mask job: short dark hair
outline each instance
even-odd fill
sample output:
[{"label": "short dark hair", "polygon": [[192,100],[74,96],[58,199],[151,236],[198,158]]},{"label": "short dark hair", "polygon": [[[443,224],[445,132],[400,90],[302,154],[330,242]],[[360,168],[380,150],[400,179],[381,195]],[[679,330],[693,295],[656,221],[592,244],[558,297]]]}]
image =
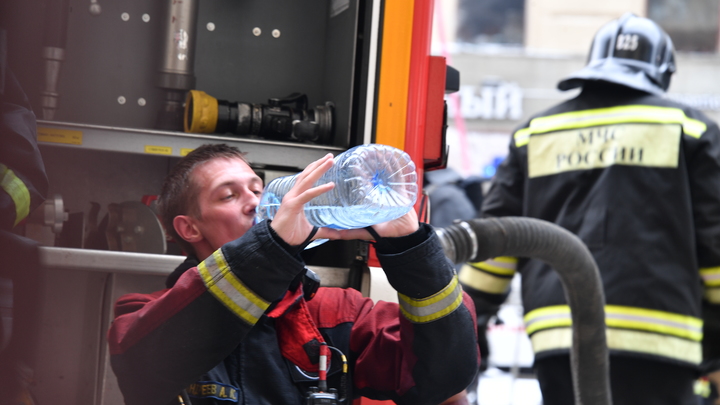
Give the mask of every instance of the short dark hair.
[{"label": "short dark hair", "polygon": [[204,144],[190,152],[173,167],[165,179],[157,202],[157,206],[162,224],[168,234],[189,254],[195,254],[192,245],[183,239],[176,231],[173,224],[174,218],[180,215],[191,215],[199,218],[200,214],[197,199],[199,191],[198,185],[194,183],[192,176],[193,171],[198,167],[209,161],[219,158],[238,158],[250,166],[245,154],[235,147],[224,144]]}]

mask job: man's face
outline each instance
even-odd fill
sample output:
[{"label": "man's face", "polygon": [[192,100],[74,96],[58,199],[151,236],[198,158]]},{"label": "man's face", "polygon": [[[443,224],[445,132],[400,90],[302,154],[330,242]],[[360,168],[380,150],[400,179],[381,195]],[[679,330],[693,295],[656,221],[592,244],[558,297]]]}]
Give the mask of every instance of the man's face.
[{"label": "man's face", "polygon": [[245,234],[254,223],[255,211],[263,190],[263,182],[244,161],[236,158],[216,158],[199,166],[193,171],[192,179],[198,190],[198,204],[200,215],[195,222],[212,251],[216,250],[226,243],[236,239]]}]

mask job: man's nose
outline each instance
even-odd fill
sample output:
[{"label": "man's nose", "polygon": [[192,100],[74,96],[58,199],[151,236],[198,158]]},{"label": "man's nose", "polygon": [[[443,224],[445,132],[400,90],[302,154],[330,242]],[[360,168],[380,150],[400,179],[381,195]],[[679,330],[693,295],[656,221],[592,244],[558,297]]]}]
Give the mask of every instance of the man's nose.
[{"label": "man's nose", "polygon": [[246,197],[246,203],[245,205],[247,210],[250,211],[250,210],[254,211],[259,204],[260,200],[260,195],[257,194],[253,191],[249,189],[245,191]]}]

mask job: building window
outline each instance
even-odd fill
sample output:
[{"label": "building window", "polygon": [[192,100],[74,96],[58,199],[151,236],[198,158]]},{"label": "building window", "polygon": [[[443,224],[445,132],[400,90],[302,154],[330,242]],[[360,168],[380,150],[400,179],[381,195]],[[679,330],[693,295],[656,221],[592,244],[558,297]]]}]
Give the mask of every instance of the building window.
[{"label": "building window", "polygon": [[648,0],[648,17],[662,26],[672,39],[676,50],[690,52],[718,52],[718,17],[719,11],[718,6],[719,0]]},{"label": "building window", "polygon": [[457,36],[459,42],[475,44],[489,44],[522,45],[524,32],[524,0],[459,0],[458,17],[459,22]]}]

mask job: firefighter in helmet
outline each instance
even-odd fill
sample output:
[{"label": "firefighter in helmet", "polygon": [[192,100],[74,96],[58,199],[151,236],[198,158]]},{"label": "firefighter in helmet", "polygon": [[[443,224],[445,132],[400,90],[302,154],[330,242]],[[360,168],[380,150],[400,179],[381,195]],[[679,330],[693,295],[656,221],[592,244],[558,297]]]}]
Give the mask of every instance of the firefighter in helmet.
[{"label": "firefighter in helmet", "polygon": [[[697,110],[662,97],[676,68],[673,45],[669,36],[654,22],[628,13],[600,28],[593,41],[586,67],[559,82],[559,90],[582,88],[579,95],[531,118],[512,134],[507,157],[498,169],[482,208],[482,216],[525,216],[550,221],[578,235],[590,249],[598,265],[604,285],[607,340],[610,352],[610,376],[613,404],[696,404],[693,386],[701,370],[710,372],[720,367],[720,345],[716,344],[720,330],[717,305],[720,301],[720,132],[717,125]],[[521,272],[525,323],[535,354],[535,368],[545,405],[574,403],[569,354],[571,343],[571,317],[559,277],[547,264],[535,259],[501,257],[465,265],[459,275],[466,291],[474,293],[478,314],[495,311],[507,294],[514,273]]]}]

